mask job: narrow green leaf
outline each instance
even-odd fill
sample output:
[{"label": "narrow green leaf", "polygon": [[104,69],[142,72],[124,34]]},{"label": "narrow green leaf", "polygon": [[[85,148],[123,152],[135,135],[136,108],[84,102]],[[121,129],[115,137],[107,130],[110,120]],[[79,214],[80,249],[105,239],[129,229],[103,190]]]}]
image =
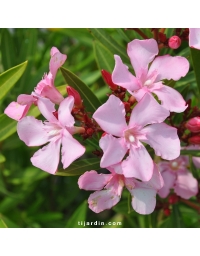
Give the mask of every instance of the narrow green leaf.
[{"label": "narrow green leaf", "polygon": [[6,161],[6,158],[4,157],[5,156],[0,153],[0,163],[2,163]]},{"label": "narrow green leaf", "polygon": [[15,51],[13,39],[8,29],[2,29],[1,40],[1,50],[2,62],[4,69],[5,70],[6,70],[16,65],[16,53]]},{"label": "narrow green leaf", "polygon": [[181,215],[180,213],[178,204],[174,204],[173,206],[172,204],[172,213],[170,217],[171,217],[172,221],[173,228],[179,228],[183,227],[183,223],[181,219]]},{"label": "narrow green leaf", "polygon": [[87,110],[93,113],[101,104],[101,103],[96,96],[89,88],[85,83],[80,80],[75,74],[66,69],[62,67],[61,66],[61,71],[68,85],[71,86],[79,92],[83,100],[84,100],[83,103]]},{"label": "narrow green leaf", "polygon": [[27,65],[27,61],[26,61],[21,64],[14,67],[6,71],[1,74],[0,75],[0,101],[3,97],[7,96],[6,95],[11,89],[19,79],[21,77],[25,70]]},{"label": "narrow green leaf", "polygon": [[112,54],[116,54],[120,56],[124,62],[129,63],[130,63],[130,61],[127,55],[126,51],[126,47],[124,47],[124,48],[115,41],[104,29],[95,28],[91,28],[89,29],[91,33],[94,37],[95,38],[109,50]]},{"label": "narrow green leaf", "polygon": [[94,170],[99,170],[100,168],[100,160],[96,158],[87,158],[89,159],[84,159],[76,161],[70,165],[67,169],[61,169],[56,172],[56,175],[61,176],[73,176],[80,175],[87,171]]},{"label": "narrow green leaf", "polygon": [[96,41],[94,41],[93,46],[95,57],[97,64],[100,70],[104,69],[110,72],[111,73],[113,71],[114,67],[114,57],[112,53],[106,48],[101,44]]},{"label": "narrow green leaf", "polygon": [[198,87],[199,93],[200,91],[200,71],[199,73],[200,69],[200,51],[196,49],[192,48],[190,48],[192,61],[193,65],[194,72],[195,74],[196,80]]},{"label": "narrow green leaf", "polygon": [[2,220],[0,216],[0,228],[8,228],[4,221],[3,222],[3,218]]},{"label": "narrow green leaf", "polygon": [[83,228],[87,226],[84,226],[84,222],[86,221],[87,205],[87,201],[84,201],[76,210],[68,221],[66,227],[67,228]]},{"label": "narrow green leaf", "polygon": [[189,155],[196,156],[200,156],[200,150],[181,150],[181,155]]}]

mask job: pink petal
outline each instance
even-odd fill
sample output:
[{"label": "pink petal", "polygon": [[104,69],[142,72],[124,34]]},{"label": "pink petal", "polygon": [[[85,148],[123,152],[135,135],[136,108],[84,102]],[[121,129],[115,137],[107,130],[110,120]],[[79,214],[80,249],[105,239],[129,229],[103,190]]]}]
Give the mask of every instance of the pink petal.
[{"label": "pink petal", "polygon": [[142,88],[138,90],[133,92],[132,94],[135,98],[138,103],[141,99],[142,99],[145,94],[149,92],[149,91],[146,86],[143,86]]},{"label": "pink petal", "polygon": [[155,82],[159,82],[161,80],[165,79],[169,80],[172,79],[176,81],[183,77],[188,73],[189,69],[189,63],[187,59],[183,57],[177,56],[173,57],[169,55],[163,55],[165,56],[160,56],[155,59],[151,65],[148,74],[149,75],[156,70],[158,74],[156,79]]},{"label": "pink petal", "polygon": [[193,48],[200,49],[200,28],[190,28],[189,31],[189,46]]},{"label": "pink petal", "polygon": [[48,136],[46,131],[45,130],[45,125],[40,121],[31,116],[27,116],[18,122],[17,126],[17,130],[19,137],[22,141],[24,141],[27,146],[39,146],[44,144],[48,142]]},{"label": "pink petal", "polygon": [[144,142],[148,144],[155,150],[155,155],[160,156],[164,159],[168,160],[172,160],[176,158],[180,155],[180,141],[177,134],[177,129],[168,125],[164,123],[159,123],[161,124],[153,124],[146,127],[141,131],[145,134],[146,134],[146,139],[143,139]]},{"label": "pink petal", "polygon": [[119,163],[123,158],[127,151],[127,149],[123,143],[123,138],[116,138],[109,134],[109,135],[107,134],[100,139],[99,144],[104,153],[101,159],[100,166],[103,168],[108,167],[115,164]]},{"label": "pink petal", "polygon": [[56,55],[54,54],[58,52],[59,54],[59,50],[55,47],[52,47],[50,51],[50,56],[53,57],[53,55]]},{"label": "pink petal", "polygon": [[9,117],[17,121],[18,121],[24,117],[27,113],[30,107],[30,105],[21,105],[16,102],[11,102],[4,111],[4,115],[5,114]]},{"label": "pink petal", "polygon": [[127,157],[127,159],[122,162],[122,166],[123,172],[125,177],[130,178],[128,177],[133,177],[139,179],[143,181],[149,181],[151,178],[153,174],[154,165],[151,157],[145,147],[141,144],[142,145],[138,148],[131,148],[130,151],[129,157]]},{"label": "pink petal", "polygon": [[85,153],[85,147],[84,147],[75,139],[72,136],[67,130],[65,130],[63,131],[62,142],[62,161],[64,170],[66,168],[74,161]]},{"label": "pink petal", "polygon": [[196,168],[200,168],[200,157],[192,157],[192,160],[194,164],[196,167]]},{"label": "pink petal", "polygon": [[110,181],[108,183],[105,188],[106,189],[111,191],[115,193],[113,194],[115,194],[121,197],[122,191],[123,191],[124,183],[124,179],[123,177],[118,175],[114,175]]},{"label": "pink petal", "polygon": [[30,105],[37,101],[37,99],[32,95],[30,95],[22,94],[18,96],[17,101],[20,105]]},{"label": "pink petal", "polygon": [[105,132],[109,133],[116,136],[121,137],[123,133],[123,132],[125,128],[126,130],[127,126],[125,119],[125,111],[124,106],[120,99],[113,95],[111,95],[107,101],[106,103],[105,103],[97,109],[93,115],[93,117],[95,120]]},{"label": "pink petal", "polygon": [[74,118],[71,114],[72,109],[74,105],[74,98],[73,96],[69,96],[63,100],[60,105],[58,111],[58,118],[60,123],[64,126],[69,126],[69,127],[73,126],[75,122]]},{"label": "pink petal", "polygon": [[53,81],[54,80],[58,69],[63,65],[67,58],[67,55],[60,53],[60,51],[54,47],[55,48],[51,49],[51,57],[49,65],[49,69],[53,77]]},{"label": "pink petal", "polygon": [[166,198],[170,192],[170,189],[173,188],[176,178],[176,174],[171,172],[171,171],[166,170],[168,171],[165,171],[161,173],[164,181],[164,186],[159,190],[158,195],[162,198]]},{"label": "pink petal", "polygon": [[154,162],[154,167],[153,174],[151,178],[147,183],[146,181],[146,184],[153,188],[157,190],[161,189],[164,185],[164,181],[161,174],[160,173],[160,172],[157,165]]},{"label": "pink petal", "polygon": [[49,99],[45,98],[39,98],[37,102],[38,107],[43,116],[50,122],[56,122],[54,123],[58,122],[57,118],[53,115],[54,114],[52,113],[56,111],[55,106]]},{"label": "pink petal", "polygon": [[31,159],[32,164],[37,167],[51,174],[55,174],[55,173],[57,170],[59,162],[60,154],[60,146],[61,140],[59,139],[60,140],[50,142],[47,146],[45,146],[41,149],[40,149],[35,153]]},{"label": "pink petal", "polygon": [[190,172],[182,172],[178,173],[176,182],[175,183],[174,190],[176,194],[185,199],[188,199],[193,196],[196,196],[198,192],[198,183],[197,181]]},{"label": "pink petal", "polygon": [[153,61],[154,57],[158,54],[158,47],[157,43],[154,39],[142,40],[141,40],[136,39],[129,43],[128,44],[127,52],[130,59],[133,67],[135,71],[137,77],[138,77],[141,69],[144,69],[146,74],[148,68],[148,64]]},{"label": "pink petal", "polygon": [[142,127],[148,124],[157,123],[163,122],[169,115],[170,114],[169,111],[164,108],[158,104],[158,103],[151,94],[147,93],[146,93],[139,103],[133,109],[130,117],[129,126],[137,125]]},{"label": "pink petal", "polygon": [[49,99],[54,103],[56,104],[60,104],[64,99],[64,98],[61,94],[56,88],[57,87],[46,85],[43,89],[41,95]]},{"label": "pink petal", "polygon": [[120,201],[120,196],[117,195],[113,192],[109,190],[103,190],[101,191],[97,191],[91,194],[89,198],[88,197],[89,208],[96,213],[98,213],[111,208],[115,205]]},{"label": "pink petal", "polygon": [[172,88],[168,86],[163,86],[163,87],[157,90],[153,90],[153,93],[155,93],[161,101],[161,105],[169,111],[179,113],[184,111],[187,107],[186,103],[182,96],[179,92]]},{"label": "pink petal", "polygon": [[78,180],[78,184],[80,189],[89,190],[102,190],[104,187],[109,181],[112,177],[112,174],[99,174],[95,171],[91,170],[93,171],[88,171],[84,173],[84,174],[80,176]]},{"label": "pink petal", "polygon": [[108,167],[107,168],[110,172],[114,174],[118,174],[123,175],[123,170],[121,164],[122,163],[119,163]]},{"label": "pink petal", "polygon": [[112,79],[113,83],[114,83],[118,85],[131,91],[133,91],[139,89],[140,87],[138,83],[138,81],[135,76],[132,75],[128,70],[128,66],[124,65],[121,59],[118,55],[114,55],[115,61],[115,66],[112,75]]}]

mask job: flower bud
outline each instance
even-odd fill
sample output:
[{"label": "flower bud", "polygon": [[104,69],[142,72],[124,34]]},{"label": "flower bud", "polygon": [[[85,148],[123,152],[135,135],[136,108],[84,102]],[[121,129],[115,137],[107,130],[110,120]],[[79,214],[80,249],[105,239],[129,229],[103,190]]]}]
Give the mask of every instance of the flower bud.
[{"label": "flower bud", "polygon": [[192,144],[200,145],[200,135],[195,135],[191,137],[188,139],[188,141],[191,145]]},{"label": "flower bud", "polygon": [[68,95],[73,96],[74,98],[74,102],[75,106],[79,108],[82,107],[82,100],[80,94],[75,89],[70,86],[67,86],[67,91]]},{"label": "flower bud", "polygon": [[191,118],[185,125],[187,129],[194,133],[196,133],[200,132],[200,117],[193,117],[195,118]]},{"label": "flower bud", "polygon": [[171,212],[169,208],[165,208],[164,211],[164,215],[166,216],[170,216]]},{"label": "flower bud", "polygon": [[171,194],[168,199],[169,204],[176,204],[177,203],[179,199],[177,195],[175,194]]},{"label": "flower bud", "polygon": [[176,49],[180,47],[181,43],[181,39],[177,36],[173,36],[169,39],[168,44],[171,49]]},{"label": "flower bud", "polygon": [[104,79],[109,86],[111,90],[115,91],[116,90],[118,86],[112,82],[111,74],[107,71],[105,70],[101,70],[102,75]]}]

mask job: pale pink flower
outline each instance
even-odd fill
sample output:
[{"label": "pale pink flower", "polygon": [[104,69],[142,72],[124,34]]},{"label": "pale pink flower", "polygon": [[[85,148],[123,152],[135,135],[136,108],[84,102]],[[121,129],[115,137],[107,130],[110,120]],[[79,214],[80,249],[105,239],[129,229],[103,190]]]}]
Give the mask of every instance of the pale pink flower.
[{"label": "pale pink flower", "polygon": [[188,170],[187,167],[189,164],[188,158],[183,156],[180,156],[180,157],[169,162],[165,161],[158,163],[158,166],[164,181],[164,186],[160,189],[158,193],[160,197],[164,198],[168,196],[170,192],[170,189],[174,189],[174,192],[179,196],[185,199],[189,199],[190,197],[195,196],[198,192],[198,182]]},{"label": "pale pink flower", "polygon": [[56,47],[52,47],[50,53],[51,57],[49,65],[49,69],[50,71],[49,73],[44,75],[43,79],[38,83],[34,91],[31,95],[22,94],[18,96],[17,101],[18,102],[11,102],[7,107],[4,112],[9,117],[18,121],[24,117],[27,113],[31,105],[33,104],[37,105],[37,102],[38,96],[49,98],[53,103],[60,104],[60,103],[64,98],[56,88],[54,84],[55,77],[58,70],[64,63],[67,57],[67,55],[60,53],[58,49]]},{"label": "pale pink flower", "polygon": [[[157,43],[154,39],[142,40],[135,39],[128,44],[127,52],[130,59],[135,72],[136,76],[132,75],[128,70],[128,67],[124,64],[119,56],[115,54],[115,67],[112,74],[112,81],[116,84],[125,88],[139,101],[147,92],[156,94],[160,100],[163,107],[164,107],[170,111],[177,112],[183,112],[187,107],[185,101],[179,92],[170,87],[163,84],[162,81],[164,79],[172,79],[176,81],[185,76],[189,69],[189,63],[186,58],[178,56],[174,57],[167,55],[155,57],[158,53],[158,47]],[[149,68],[150,62],[151,64]]]},{"label": "pale pink flower", "polygon": [[101,138],[99,143],[104,153],[100,163],[101,168],[111,166],[119,162],[124,158],[125,154],[129,151],[129,156],[123,161],[122,166],[124,176],[137,178],[143,181],[147,181],[151,179],[153,171],[153,161],[147,150],[141,142],[144,142],[150,145],[155,151],[156,155],[160,156],[165,159],[171,160],[177,158],[180,154],[180,141],[177,135],[177,129],[170,126],[162,122],[169,116],[169,111],[164,108],[160,105],[157,102],[148,92],[134,108],[131,114],[129,124],[126,123],[124,105],[121,100],[113,95],[110,96],[106,103],[97,109],[93,116],[93,117],[100,126],[107,134]]},{"label": "pale pink flower", "polygon": [[97,191],[91,194],[88,200],[89,208],[96,213],[106,210],[111,208],[119,202],[121,197],[122,191],[124,186],[128,189],[131,194],[132,198],[132,206],[135,211],[141,214],[148,214],[152,213],[155,208],[156,202],[156,194],[159,189],[163,186],[163,181],[162,177],[159,172],[157,167],[154,163],[154,169],[152,177],[150,181],[146,182],[141,182],[133,178],[128,178],[124,177],[122,169],[121,164],[117,164],[107,168],[112,174],[99,174],[93,170],[85,173],[79,177],[78,184],[80,189],[89,190],[95,190]]},{"label": "pale pink flower", "polygon": [[57,170],[59,162],[60,156],[60,147],[62,143],[62,148],[61,150],[63,167],[66,168],[75,160],[84,154],[85,149],[77,140],[72,137],[72,134],[79,132],[84,128],[78,128],[74,126],[75,121],[71,113],[74,103],[74,99],[71,95],[61,102],[58,111],[58,118],[53,114],[56,110],[55,111],[54,105],[49,99],[45,98],[39,98],[37,103],[40,111],[47,121],[43,122],[38,120],[31,116],[25,117],[18,122],[17,129],[18,134],[20,139],[25,142],[26,146],[40,146],[45,144],[49,141],[49,144],[40,149],[35,153],[31,159],[32,164],[37,167],[54,175]]},{"label": "pale pink flower", "polygon": [[189,31],[189,46],[192,48],[200,49],[200,28],[190,28]]}]

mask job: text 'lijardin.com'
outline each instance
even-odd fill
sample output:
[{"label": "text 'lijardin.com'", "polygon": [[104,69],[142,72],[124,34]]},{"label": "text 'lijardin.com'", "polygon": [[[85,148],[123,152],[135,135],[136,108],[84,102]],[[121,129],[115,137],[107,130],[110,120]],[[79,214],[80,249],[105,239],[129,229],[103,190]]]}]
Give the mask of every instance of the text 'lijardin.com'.
[{"label": "text 'lijardin.com'", "polygon": [[114,225],[118,226],[122,225],[122,222],[107,222],[107,223],[100,221],[91,222],[87,221],[78,221],[78,225],[83,226],[98,226],[96,225],[101,226],[116,226]]}]

